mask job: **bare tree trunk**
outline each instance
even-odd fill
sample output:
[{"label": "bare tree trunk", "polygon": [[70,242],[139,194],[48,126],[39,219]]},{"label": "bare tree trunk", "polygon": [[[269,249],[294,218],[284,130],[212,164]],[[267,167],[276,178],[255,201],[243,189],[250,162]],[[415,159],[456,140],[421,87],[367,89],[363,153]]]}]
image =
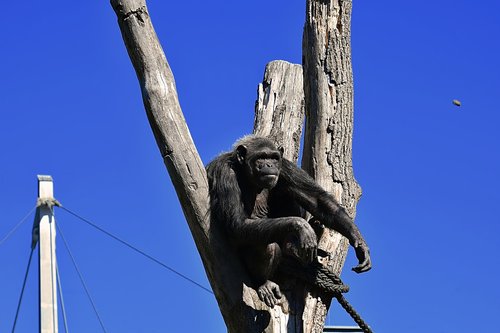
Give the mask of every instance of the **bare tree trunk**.
[{"label": "bare tree trunk", "polygon": [[125,44],[139,81],[146,112],[159,149],[175,188],[189,226],[226,323],[231,331],[237,332],[243,324],[241,319],[245,313],[242,298],[242,282],[248,279],[238,259],[232,254],[225,238],[220,236],[220,230],[209,227],[209,201],[208,186],[205,169],[193,142],[179,104],[174,78],[155,32],[144,0],[110,0],[116,14]]},{"label": "bare tree trunk", "polygon": [[[354,178],[352,164],[353,98],[353,85],[350,40],[350,26],[352,0],[307,0],[306,24],[304,29],[303,46],[304,87],[306,106],[306,123],[302,166],[319,184],[332,193],[337,200],[345,207],[351,216],[355,217],[356,205],[361,195],[361,189]],[[339,275],[344,263],[348,247],[347,239],[332,230],[326,230],[317,245],[331,255],[324,263]],[[319,295],[312,294],[306,301],[304,316],[305,332],[322,332],[330,300]]]},{"label": "bare tree trunk", "polygon": [[[151,22],[144,0],[111,0],[125,44],[139,81],[147,115],[158,146],[173,183],[229,332],[269,332],[321,332],[330,300],[321,295],[307,293],[303,286],[283,289],[287,296],[282,303],[271,309],[261,302],[251,285],[250,280],[219,226],[209,225],[208,187],[205,170],[193,142],[179,104],[173,76]],[[334,0],[307,0],[307,19],[304,35],[304,83],[302,83],[302,67],[277,60],[267,65],[263,83],[259,85],[254,130],[257,134],[269,136],[285,148],[287,158],[297,161],[304,114],[304,88],[305,93],[307,120],[303,165],[320,184],[335,194],[336,198],[354,215],[356,203],[360,195],[360,190],[352,175],[351,149],[352,121],[352,73],[350,59],[350,1]],[[345,257],[347,243],[341,236],[329,231],[322,236],[320,246],[334,256],[326,263],[339,274]]]}]

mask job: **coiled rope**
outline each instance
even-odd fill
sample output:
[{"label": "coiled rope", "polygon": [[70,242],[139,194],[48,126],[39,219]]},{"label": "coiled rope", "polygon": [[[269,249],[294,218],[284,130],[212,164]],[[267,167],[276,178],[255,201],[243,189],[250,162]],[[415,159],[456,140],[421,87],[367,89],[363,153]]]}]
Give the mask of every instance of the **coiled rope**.
[{"label": "coiled rope", "polygon": [[374,333],[365,321],[364,321],[360,315],[342,294],[349,291],[349,286],[344,284],[338,275],[334,273],[317,261],[304,268],[294,260],[288,259],[284,259],[280,269],[284,273],[303,281],[310,285],[335,298],[344,309],[365,333]]}]

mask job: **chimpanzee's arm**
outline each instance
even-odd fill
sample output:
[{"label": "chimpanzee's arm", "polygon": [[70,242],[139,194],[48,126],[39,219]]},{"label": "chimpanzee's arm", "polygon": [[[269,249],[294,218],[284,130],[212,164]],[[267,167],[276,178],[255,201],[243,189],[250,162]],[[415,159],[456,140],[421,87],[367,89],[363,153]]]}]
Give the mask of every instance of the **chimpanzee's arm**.
[{"label": "chimpanzee's arm", "polygon": [[232,230],[235,237],[241,245],[262,246],[266,246],[272,243],[277,243],[281,246],[285,244],[293,244],[293,251],[296,256],[305,263],[311,263],[317,256],[317,244],[316,235],[313,229],[309,223],[301,217],[290,216],[288,217],[251,219],[249,218],[234,225]]},{"label": "chimpanzee's arm", "polygon": [[348,239],[353,247],[360,238],[360,233],[356,226],[343,209],[332,196],[322,188],[304,171],[288,160],[283,159],[280,180],[284,180],[285,184],[277,184],[283,189],[287,191],[302,207],[327,226],[339,232]]},{"label": "chimpanzee's arm", "polygon": [[345,211],[332,196],[322,188],[304,171],[288,160],[283,159],[281,172],[277,190],[287,191],[303,208],[309,212],[326,226],[337,231],[347,238],[352,246],[356,249],[356,253],[360,263],[354,270],[358,272],[369,270],[371,266],[369,254],[369,250],[359,230],[352,220]]}]

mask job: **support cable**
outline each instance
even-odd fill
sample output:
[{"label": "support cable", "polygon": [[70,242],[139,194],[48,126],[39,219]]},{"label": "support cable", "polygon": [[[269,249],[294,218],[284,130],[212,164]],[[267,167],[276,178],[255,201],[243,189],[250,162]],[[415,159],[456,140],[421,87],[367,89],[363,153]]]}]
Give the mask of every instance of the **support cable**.
[{"label": "support cable", "polygon": [[15,317],[14,322],[12,328],[12,333],[14,333],[17,322],[20,309],[24,292],[27,281],[29,271],[33,254],[34,250],[34,248],[32,248],[30,254],[26,271],[21,291],[18,303]]},{"label": "support cable", "polygon": [[213,291],[209,289],[197,282],[167,265],[161,261],[155,258],[134,246],[118,237],[105,230],[88,220],[68,209],[63,206],[58,206],[62,209],[81,220],[91,226],[126,246],[147,258],[177,275],[182,278],[202,289],[211,294],[213,294]]},{"label": "support cable", "polygon": [[80,280],[83,286],[87,296],[91,304],[99,322],[102,329],[105,333],[107,332],[102,321],[98,311],[89,291],[82,274],[76,263],[75,259],[68,245],[60,227],[56,224],[57,229],[63,241],[63,243],[70,256],[72,262],[78,274]]},{"label": "support cable", "polygon": [[0,239],[0,246],[21,226],[28,218],[33,212],[36,208],[36,206],[34,206],[18,223],[14,226],[12,230],[11,229],[1,241]]},{"label": "support cable", "polygon": [[65,333],[69,333],[67,322],[67,318],[64,300],[63,295],[62,286],[59,272],[59,268],[56,262],[56,275],[58,287],[58,292],[61,304],[63,320],[64,323]]}]

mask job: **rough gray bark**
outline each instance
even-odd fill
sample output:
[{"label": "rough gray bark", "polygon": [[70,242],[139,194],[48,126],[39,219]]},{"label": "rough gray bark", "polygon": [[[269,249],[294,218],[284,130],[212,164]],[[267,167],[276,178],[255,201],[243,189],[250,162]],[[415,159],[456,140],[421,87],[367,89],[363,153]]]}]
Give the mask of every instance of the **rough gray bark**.
[{"label": "rough gray bark", "polygon": [[[332,193],[335,197],[347,210],[351,216],[355,217],[356,205],[361,195],[361,189],[354,178],[352,163],[353,99],[353,84],[350,39],[350,26],[352,0],[307,0],[306,19],[303,41],[304,89],[306,105],[306,123],[302,166],[319,184]],[[344,263],[348,247],[348,241],[339,234],[331,230],[326,230],[317,245],[332,255],[323,263],[330,267],[335,273],[340,274]],[[305,332],[322,332],[323,327],[330,300],[313,294],[307,299],[304,314],[306,325]]]},{"label": "rough gray bark", "polygon": [[284,147],[284,157],[292,161],[297,161],[299,156],[300,142],[305,113],[304,105],[303,82],[303,74],[301,65],[288,63],[287,61],[271,61],[266,67],[263,82],[258,85],[258,95],[255,107],[254,134],[271,137],[277,145]]}]

